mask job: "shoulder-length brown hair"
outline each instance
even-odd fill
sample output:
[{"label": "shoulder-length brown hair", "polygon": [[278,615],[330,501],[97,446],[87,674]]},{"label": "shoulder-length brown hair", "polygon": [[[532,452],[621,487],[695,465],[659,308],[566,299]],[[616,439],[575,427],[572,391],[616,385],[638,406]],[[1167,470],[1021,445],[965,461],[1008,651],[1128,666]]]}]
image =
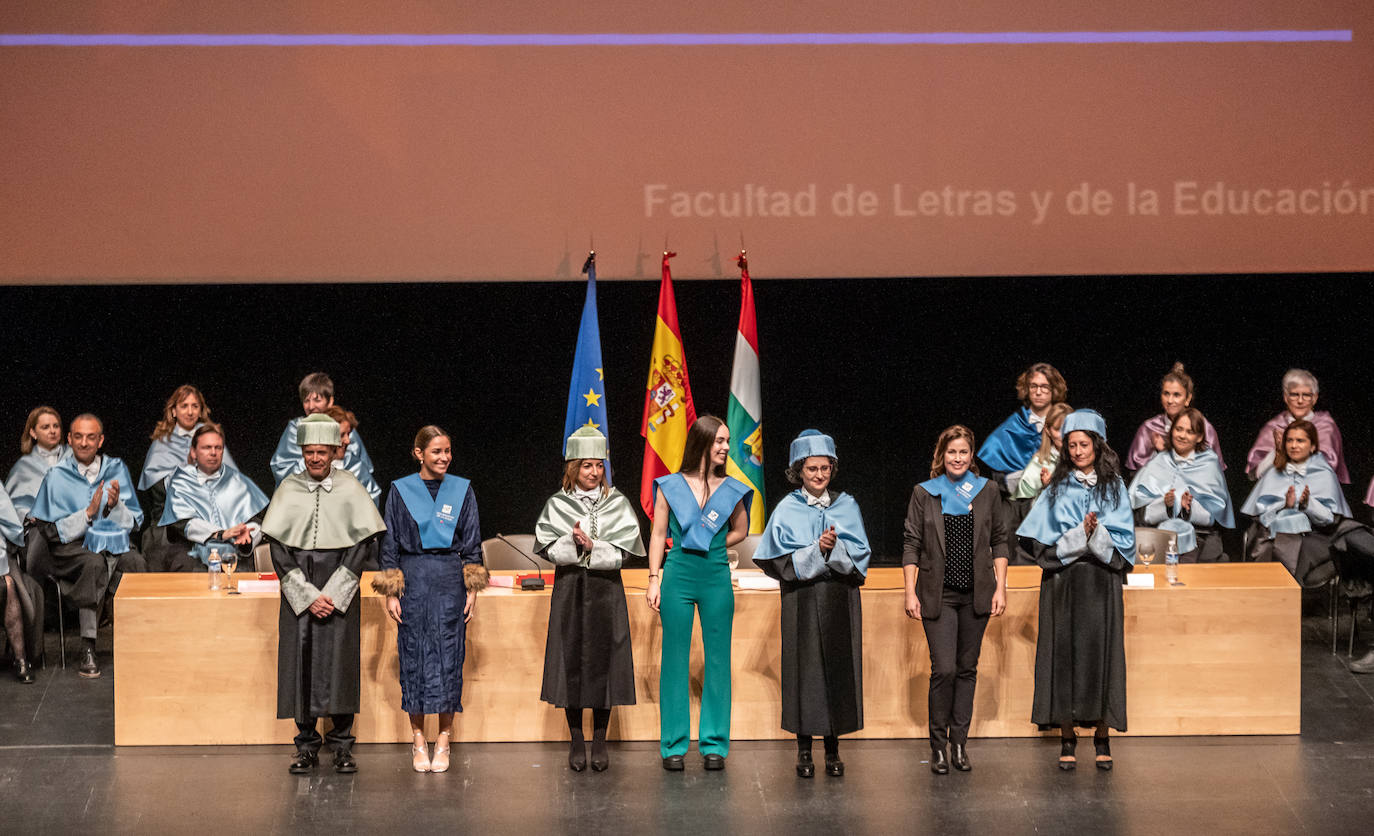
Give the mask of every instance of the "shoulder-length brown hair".
[{"label": "shoulder-length brown hair", "polygon": [[[576,486],[581,464],[589,459],[574,459],[566,461],[561,482],[562,491],[572,492]],[[606,476],[603,468],[599,483],[600,491],[602,497],[609,493],[609,487],[606,483]],[[591,459],[595,461],[602,461],[599,459]]]},{"label": "shoulder-length brown hair", "polygon": [[59,425],[61,424],[60,414],[53,408],[45,405],[41,405],[32,409],[28,415],[21,437],[20,449],[23,455],[28,455],[33,449],[35,442],[31,435],[42,415],[50,414],[57,418]]},{"label": "shoulder-length brown hair", "polygon": [[1037,373],[1045,374],[1051,388],[1051,402],[1056,403],[1065,401],[1067,393],[1067,385],[1065,379],[1055,367],[1047,363],[1035,363],[1019,375],[1016,381],[1016,393],[1023,404],[1029,404],[1029,386],[1031,378]]},{"label": "shoulder-length brown hair", "polygon": [[183,384],[173,392],[164,405],[162,417],[158,422],[150,435],[150,440],[165,440],[169,439],[176,424],[175,409],[178,404],[188,396],[194,395],[199,402],[201,410],[199,418],[199,422],[209,422],[210,410],[201,391],[195,386],[188,384]]},{"label": "shoulder-length brown hair", "polygon": [[[719,418],[709,414],[705,414],[698,417],[689,429],[684,446],[683,457],[678,472],[689,473],[701,471],[704,478],[708,458],[719,429],[723,423]],[[712,469],[711,475],[723,478],[726,474],[725,466],[721,465]]]},{"label": "shoulder-length brown hair", "polygon": [[1276,469],[1282,471],[1290,463],[1286,453],[1286,442],[1288,434],[1296,430],[1304,432],[1312,443],[1313,447],[1312,454],[1321,452],[1318,429],[1312,422],[1305,420],[1295,420],[1285,428],[1282,438],[1282,443],[1275,449],[1274,464]]},{"label": "shoulder-length brown hair", "polygon": [[[1175,426],[1180,419],[1187,418],[1192,432],[1200,438],[1194,448],[1198,451],[1204,451],[1208,449],[1209,445],[1206,439],[1206,420],[1199,409],[1190,406],[1184,408],[1174,420]],[[1174,452],[1172,426],[1165,439],[1167,449]]]},{"label": "shoulder-length brown hair", "polygon": [[[947,447],[954,440],[962,438],[967,440],[971,454],[976,448],[974,433],[967,427],[963,425],[954,425],[944,430],[937,439],[930,470],[930,477],[934,478],[945,474],[944,458]],[[980,475],[975,461],[971,461],[969,470],[976,475]]]}]

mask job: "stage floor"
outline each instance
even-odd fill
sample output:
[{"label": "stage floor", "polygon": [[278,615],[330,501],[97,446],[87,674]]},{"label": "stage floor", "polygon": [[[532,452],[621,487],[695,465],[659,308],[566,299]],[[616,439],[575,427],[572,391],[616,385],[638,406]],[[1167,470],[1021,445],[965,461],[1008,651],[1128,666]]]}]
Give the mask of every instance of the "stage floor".
[{"label": "stage floor", "polygon": [[[614,744],[610,772],[573,774],[565,767],[566,748],[553,743],[455,744],[453,769],[445,775],[411,773],[405,744],[359,745],[359,773],[342,777],[325,768],[306,778],[287,775],[290,742],[277,746],[113,747],[113,668],[106,635],[101,680],[81,681],[74,668],[41,670],[37,685],[22,686],[0,671],[0,821],[7,833],[107,832],[153,834],[181,832],[321,833],[544,832],[778,833],[1062,832],[1081,827],[1112,833],[1367,833],[1374,814],[1374,676],[1354,676],[1329,651],[1325,615],[1310,611],[1303,621],[1302,735],[1281,737],[1137,738],[1115,742],[1116,770],[1103,774],[1090,767],[1091,745],[1080,743],[1080,770],[1064,774],[1055,769],[1056,743],[1031,739],[977,739],[971,744],[972,774],[930,775],[924,741],[844,741],[845,778],[801,780],[792,773],[794,746],[782,741],[739,742],[733,747],[725,773],[705,773],[694,750],[684,774],[664,773],[654,743]],[[57,636],[47,637],[55,659]]]}]

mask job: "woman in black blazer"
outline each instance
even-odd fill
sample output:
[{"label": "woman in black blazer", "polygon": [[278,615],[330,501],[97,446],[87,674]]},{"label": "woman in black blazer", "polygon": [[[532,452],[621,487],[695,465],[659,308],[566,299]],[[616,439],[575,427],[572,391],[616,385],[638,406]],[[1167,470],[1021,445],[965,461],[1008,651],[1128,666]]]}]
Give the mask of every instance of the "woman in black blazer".
[{"label": "woman in black blazer", "polygon": [[[966,748],[973,707],[980,647],[989,616],[999,616],[1005,610],[1008,543],[1002,501],[997,485],[979,476],[973,461],[974,435],[968,428],[957,424],[940,433],[930,470],[931,479],[914,487],[905,522],[903,561],[906,614],[922,622],[932,659],[928,702],[932,773],[948,774],[950,759],[959,771],[971,770]],[[946,745],[952,743],[952,752],[947,758]]]}]

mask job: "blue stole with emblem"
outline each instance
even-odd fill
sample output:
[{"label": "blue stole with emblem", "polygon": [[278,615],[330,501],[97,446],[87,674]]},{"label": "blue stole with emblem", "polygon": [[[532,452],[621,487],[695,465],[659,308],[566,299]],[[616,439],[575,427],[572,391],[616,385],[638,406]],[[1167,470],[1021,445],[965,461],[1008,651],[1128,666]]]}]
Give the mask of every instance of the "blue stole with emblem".
[{"label": "blue stole with emblem", "polygon": [[[113,480],[118,480],[120,487],[120,503],[124,504],[132,514],[135,529],[143,522],[143,513],[136,496],[135,485],[124,462],[119,458],[103,455],[99,475],[95,484],[89,483],[79,470],[75,457],[69,455],[47,472],[29,515],[44,522],[55,522],[89,505],[97,485],[103,482],[107,485]],[[101,515],[105,511],[102,502]]]},{"label": "blue stole with emblem", "polygon": [[743,500],[747,518],[752,489],[738,480],[728,476],[708,499],[705,507],[700,507],[684,476],[680,472],[657,478],[654,483],[655,491],[662,491],[674,516],[678,520],[682,533],[681,548],[703,552],[708,551],[715,535],[727,522],[736,504]]},{"label": "blue stole with emblem", "polygon": [[432,497],[422,477],[417,473],[392,482],[418,527],[422,547],[426,549],[446,549],[452,546],[460,511],[470,484],[468,479],[445,474],[436,495]]},{"label": "blue stole with emblem", "polygon": [[940,498],[942,513],[954,516],[960,516],[972,513],[971,502],[988,482],[986,478],[973,474],[971,470],[966,472],[958,482],[950,480],[944,473],[918,485],[932,496]]},{"label": "blue stole with emblem", "polygon": [[1028,407],[1023,406],[1009,417],[986,437],[977,452],[977,457],[995,471],[1009,473],[1024,469],[1041,444],[1042,435],[1029,420],[1030,412]]}]

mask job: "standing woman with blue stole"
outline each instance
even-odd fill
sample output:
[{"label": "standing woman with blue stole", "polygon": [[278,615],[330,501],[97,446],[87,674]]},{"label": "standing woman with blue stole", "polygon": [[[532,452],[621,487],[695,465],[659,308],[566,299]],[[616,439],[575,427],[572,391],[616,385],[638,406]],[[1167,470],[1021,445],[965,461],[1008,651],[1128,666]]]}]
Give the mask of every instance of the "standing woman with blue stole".
[{"label": "standing woman with blue stole", "polygon": [[928,703],[932,773],[947,774],[951,760],[955,769],[966,772],[972,769],[966,747],[973,709],[981,644],[989,617],[1005,612],[1008,541],[1003,505],[996,486],[978,474],[973,460],[974,434],[966,426],[954,425],[943,431],[938,438],[930,469],[931,478],[914,487],[905,522],[903,565],[906,615],[922,621],[931,657]]},{"label": "standing woman with blue stole", "polygon": [[[386,596],[386,612],[398,625],[398,648],[403,710],[408,713],[412,731],[412,766],[416,772],[444,772],[449,769],[453,714],[460,711],[467,622],[473,617],[478,592],[487,586],[488,574],[483,565],[477,503],[468,479],[447,474],[452,458],[450,436],[437,426],[426,425],[415,436],[412,455],[420,464],[420,472],[392,482],[383,517],[387,530],[382,544],[381,571],[373,580],[373,590]],[[438,714],[439,734],[431,761],[422,723],[426,714]]]},{"label": "standing woman with blue stole", "polygon": [[[689,659],[695,611],[700,611],[705,662],[698,745],[707,770],[723,770],[729,747],[731,703],[731,642],[734,608],[733,588],[726,550],[747,537],[749,505],[753,490],[725,473],[730,439],[729,428],[716,417],[703,414],[689,428],[679,472],[655,479],[653,530],[649,553],[647,604],[662,616],[662,640],[660,682],[660,749],[664,770],[683,771],[690,738]],[[668,538],[673,547],[665,552]]]},{"label": "standing woman with blue stole", "polygon": [[1136,474],[1129,486],[1130,501],[1138,522],[1174,533],[1181,563],[1212,563],[1224,559],[1220,528],[1234,528],[1234,515],[1221,461],[1205,438],[1207,423],[1200,411],[1192,407],[1183,407],[1172,418],[1165,449],[1152,457]]},{"label": "standing woman with blue stole", "polygon": [[62,442],[62,427],[60,415],[52,407],[38,406],[29,412],[21,438],[21,457],[10,470],[5,481],[5,487],[21,521],[29,518],[38,490],[48,471],[70,452],[70,448]]},{"label": "standing woman with blue stole", "polygon": [[1076,727],[1093,727],[1097,769],[1112,769],[1108,729],[1126,730],[1126,673],[1124,648],[1123,577],[1133,568],[1135,553],[1134,529],[1131,509],[1117,454],[1107,445],[1105,420],[1096,411],[1083,409],[1071,413],[1064,422],[1065,451],[1050,480],[1016,533],[1042,568],[1032,721],[1044,729],[1061,728],[1060,770],[1075,768]]},{"label": "standing woman with blue stole", "polygon": [[[1050,407],[1065,400],[1067,391],[1066,381],[1055,367],[1047,363],[1034,363],[1016,379],[1016,392],[1023,405],[989,434],[977,452],[977,457],[992,470],[990,475],[1004,494],[1009,495],[1015,492],[1025,469],[1042,444],[1043,432]],[[1017,521],[1029,508],[1024,503],[1012,505],[1012,521]]]},{"label": "standing woman with blue stole", "polygon": [[591,426],[582,426],[566,440],[562,489],[547,500],[535,527],[535,550],[556,565],[540,699],[564,710],[570,731],[569,767],[576,772],[584,771],[587,761],[583,723],[584,708],[593,711],[592,770],[599,772],[609,768],[606,738],[612,707],[636,703],[633,659],[627,606],[620,570],[625,555],[645,556],[638,518],[628,498],[605,483],[606,436]]},{"label": "standing woman with blue stole", "polygon": [[843,776],[845,767],[838,754],[838,737],[863,729],[862,660],[862,614],[859,588],[864,582],[871,552],[857,502],[848,494],[828,489],[838,464],[834,438],[810,428],[791,442],[787,480],[801,486],[784,497],[773,510],[752,560],[768,575],[781,582],[782,728],[796,735],[798,744],[797,774],[807,779],[815,775],[811,749],[814,735],[823,737],[827,775]]}]

